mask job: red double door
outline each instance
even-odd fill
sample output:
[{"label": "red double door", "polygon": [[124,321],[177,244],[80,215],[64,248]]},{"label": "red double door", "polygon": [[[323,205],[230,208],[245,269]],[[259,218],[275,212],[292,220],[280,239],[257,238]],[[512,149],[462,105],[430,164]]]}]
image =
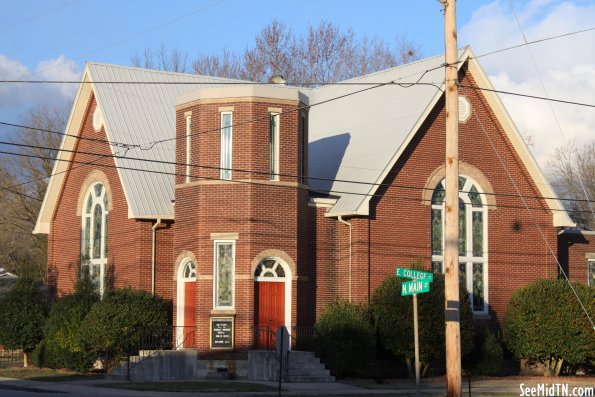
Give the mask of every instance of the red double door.
[{"label": "red double door", "polygon": [[194,281],[184,283],[184,313],[183,344],[183,348],[195,348],[195,338],[196,316],[195,308],[196,306],[196,282]]},{"label": "red double door", "polygon": [[264,282],[260,281],[255,283],[256,310],[255,317],[257,321],[256,326],[258,338],[258,347],[266,349],[275,349],[275,333],[280,326],[285,324],[285,282]]}]

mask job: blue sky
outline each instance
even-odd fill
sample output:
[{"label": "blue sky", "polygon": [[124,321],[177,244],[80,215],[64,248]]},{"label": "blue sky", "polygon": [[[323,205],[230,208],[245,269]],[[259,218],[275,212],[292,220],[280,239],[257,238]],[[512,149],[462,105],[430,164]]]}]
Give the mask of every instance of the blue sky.
[{"label": "blue sky", "polygon": [[[198,52],[209,54],[218,53],[224,48],[240,52],[252,43],[256,34],[274,18],[284,21],[296,32],[305,32],[309,26],[327,20],[346,28],[352,28],[356,35],[378,36],[390,43],[403,33],[420,47],[423,56],[430,56],[443,52],[443,18],[440,4],[437,0],[393,1],[305,0],[299,1],[235,0],[177,0],[168,2],[151,0],[3,0],[0,15],[0,79],[80,79],[85,60],[129,65],[132,52],[157,47],[162,43],[188,53],[191,58]],[[478,55],[522,42],[524,33],[529,41],[595,26],[595,0],[459,0],[456,7],[460,46],[470,44]],[[481,62],[496,88],[536,95],[548,93],[550,97],[595,103],[595,31],[585,33],[532,46],[533,63],[526,47],[482,58]],[[552,111],[548,104],[511,97],[502,97],[520,130],[534,138],[533,152],[543,166],[555,147],[572,138],[580,142],[593,138],[595,127],[595,110],[558,105],[553,109],[560,121],[562,131],[553,128]],[[0,121],[17,122],[29,107],[44,104],[69,106],[76,91],[76,85],[56,86],[23,86],[0,84]],[[523,32],[519,28],[512,7],[518,16]]]}]

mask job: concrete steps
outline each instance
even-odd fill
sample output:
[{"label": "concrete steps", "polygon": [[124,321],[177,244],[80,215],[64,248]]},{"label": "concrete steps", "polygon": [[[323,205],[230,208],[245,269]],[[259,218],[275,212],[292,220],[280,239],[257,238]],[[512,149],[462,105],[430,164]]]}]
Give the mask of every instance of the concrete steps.
[{"label": "concrete steps", "polygon": [[190,349],[185,350],[140,351],[138,355],[130,357],[130,368],[128,371],[128,362],[121,362],[120,366],[112,369],[110,374],[108,374],[108,378],[114,380],[127,380],[129,371],[129,379],[133,381],[181,380],[187,379],[187,380],[196,378],[197,360],[197,354],[196,350]]},{"label": "concrete steps", "polygon": [[335,381],[335,377],[330,375],[330,372],[320,360],[313,352],[291,351],[288,356],[288,364],[287,381],[294,383],[331,383]]}]

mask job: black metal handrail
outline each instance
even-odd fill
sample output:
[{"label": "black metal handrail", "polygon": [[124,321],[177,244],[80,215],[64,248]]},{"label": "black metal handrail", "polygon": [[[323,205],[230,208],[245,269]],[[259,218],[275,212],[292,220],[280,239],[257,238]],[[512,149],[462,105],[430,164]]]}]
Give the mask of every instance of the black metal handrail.
[{"label": "black metal handrail", "polygon": [[24,354],[22,350],[7,350],[0,347],[0,367],[5,366],[11,366],[17,364],[22,364],[24,359]]},{"label": "black metal handrail", "polygon": [[126,369],[127,379],[129,379],[131,370],[138,366],[145,360],[155,356],[165,350],[177,350],[181,348],[196,348],[195,342],[196,328],[183,326],[169,326],[152,329],[144,329],[139,332],[139,336],[130,343],[129,338],[121,338],[121,343],[115,343],[112,349],[106,352],[106,362],[112,364],[116,361],[120,366],[125,365]]}]

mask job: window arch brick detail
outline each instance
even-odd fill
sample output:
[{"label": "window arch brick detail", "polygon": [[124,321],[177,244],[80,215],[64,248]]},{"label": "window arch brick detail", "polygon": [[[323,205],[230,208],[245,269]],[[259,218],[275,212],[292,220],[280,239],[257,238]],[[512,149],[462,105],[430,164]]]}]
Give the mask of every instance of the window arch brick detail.
[{"label": "window arch brick detail", "polygon": [[263,251],[256,255],[252,262],[251,267],[251,276],[253,277],[259,264],[261,263],[261,261],[267,258],[279,258],[288,266],[291,273],[292,280],[297,278],[296,273],[296,267],[294,262],[288,254],[281,250],[273,249],[269,249]]},{"label": "window arch brick detail", "polygon": [[[475,180],[479,186],[483,189],[484,195],[484,199],[489,209],[495,209],[497,203],[493,188],[488,179],[483,172],[476,167],[463,161],[459,161],[459,174],[468,176]],[[445,178],[445,165],[442,165],[434,170],[427,180],[422,193],[422,203],[425,205],[431,205],[432,196],[436,187],[441,180]]]},{"label": "window arch brick detail", "polygon": [[173,269],[173,278],[172,276],[173,281],[177,281],[179,273],[182,269],[180,267],[186,263],[186,258],[194,262],[196,266],[197,276],[198,278],[198,269],[199,265],[194,254],[190,251],[184,249],[178,256],[175,262]]},{"label": "window arch brick detail", "polygon": [[79,196],[77,202],[76,216],[82,216],[82,211],[84,202],[90,187],[97,182],[102,184],[107,198],[107,211],[110,212],[113,208],[113,204],[112,193],[107,175],[103,171],[99,170],[93,170],[85,179],[79,191]]}]

